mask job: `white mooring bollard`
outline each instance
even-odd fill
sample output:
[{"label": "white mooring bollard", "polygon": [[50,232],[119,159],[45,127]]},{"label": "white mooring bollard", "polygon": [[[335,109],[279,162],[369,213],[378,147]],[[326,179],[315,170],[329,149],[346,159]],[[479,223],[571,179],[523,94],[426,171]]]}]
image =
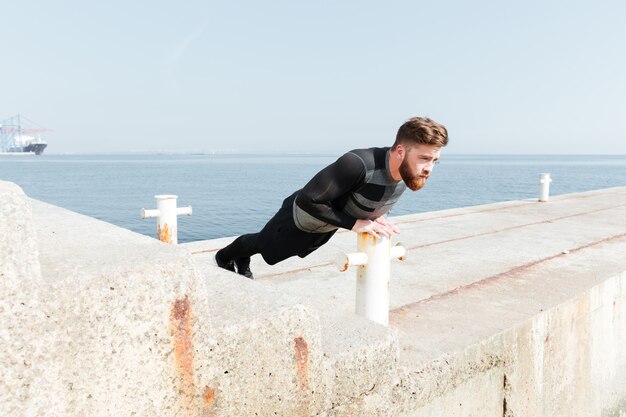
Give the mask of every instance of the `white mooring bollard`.
[{"label": "white mooring bollard", "polygon": [[549,173],[541,173],[540,175],[539,188],[539,201],[541,202],[545,202],[549,201],[549,192],[550,184],[552,180]]},{"label": "white mooring bollard", "polygon": [[357,273],[356,296],[356,313],[385,326],[388,326],[389,310],[391,259],[397,258],[404,260],[406,253],[405,247],[399,243],[392,248],[390,238],[383,237],[377,238],[367,233],[359,233],[358,238],[357,252],[349,254],[340,253],[337,259],[337,266],[342,273],[352,266],[358,266]]},{"label": "white mooring bollard", "polygon": [[177,215],[192,215],[192,206],[177,208],[176,204],[178,196],[174,195],[155,195],[157,209],[149,210],[141,208],[141,218],[143,219],[156,217],[158,219],[157,224],[157,231],[158,239],[163,242],[173,244],[177,244]]}]

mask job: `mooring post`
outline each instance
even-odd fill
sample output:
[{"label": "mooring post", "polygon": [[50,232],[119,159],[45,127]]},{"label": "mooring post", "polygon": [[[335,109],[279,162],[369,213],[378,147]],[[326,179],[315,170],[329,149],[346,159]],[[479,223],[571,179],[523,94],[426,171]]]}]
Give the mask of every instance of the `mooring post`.
[{"label": "mooring post", "polygon": [[141,209],[141,219],[157,217],[157,235],[159,240],[166,243],[174,244],[178,244],[177,233],[177,215],[192,215],[192,207],[190,206],[177,208],[177,195],[155,195],[156,203],[157,208],[151,210]]},{"label": "mooring post", "polygon": [[553,181],[550,177],[550,173],[541,173],[540,175],[539,186],[539,201],[541,202],[545,202],[549,201],[549,193],[550,183]]},{"label": "mooring post", "polygon": [[342,273],[352,266],[358,266],[357,272],[356,295],[356,313],[387,327],[389,315],[391,260],[397,258],[404,260],[406,253],[405,247],[399,243],[392,247],[390,239],[386,237],[377,238],[367,233],[358,233],[357,253],[340,253],[337,259],[337,266]]}]

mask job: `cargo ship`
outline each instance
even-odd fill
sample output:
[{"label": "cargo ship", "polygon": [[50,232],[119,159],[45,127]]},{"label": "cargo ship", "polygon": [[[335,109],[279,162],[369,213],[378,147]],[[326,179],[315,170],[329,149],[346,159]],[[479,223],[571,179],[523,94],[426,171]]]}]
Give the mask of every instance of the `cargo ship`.
[{"label": "cargo ship", "polygon": [[33,122],[19,114],[4,120],[0,121],[0,154],[5,155],[41,155],[48,145],[41,137],[41,133],[49,131],[51,129],[44,128]]}]

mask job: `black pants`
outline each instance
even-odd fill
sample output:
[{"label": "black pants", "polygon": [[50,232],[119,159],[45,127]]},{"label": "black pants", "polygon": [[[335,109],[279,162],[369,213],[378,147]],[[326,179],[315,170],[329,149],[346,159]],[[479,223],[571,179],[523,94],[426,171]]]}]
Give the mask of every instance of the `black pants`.
[{"label": "black pants", "polygon": [[248,258],[253,255],[261,252],[261,247],[259,243],[259,237],[260,233],[255,233],[253,234],[248,234],[240,236],[228,246],[221,250],[224,258],[230,260],[244,258]]},{"label": "black pants", "polygon": [[249,257],[257,253],[261,254],[267,264],[273,265],[292,256],[299,256],[303,258],[325,244],[334,234],[336,230],[324,233],[308,233],[297,228],[293,219],[293,205],[299,190],[285,199],[280,209],[264,227],[259,233],[242,235],[221,251],[224,259],[232,260]]}]

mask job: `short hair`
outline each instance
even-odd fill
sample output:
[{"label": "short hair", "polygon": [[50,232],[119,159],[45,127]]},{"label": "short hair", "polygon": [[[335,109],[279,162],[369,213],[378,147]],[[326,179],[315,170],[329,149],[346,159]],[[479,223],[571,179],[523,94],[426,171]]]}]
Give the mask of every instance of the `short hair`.
[{"label": "short hair", "polygon": [[406,121],[399,129],[393,147],[394,150],[400,143],[406,146],[411,146],[423,144],[428,145],[432,145],[440,147],[445,147],[448,142],[448,136],[447,129],[442,125],[428,118],[422,117],[413,117]]}]

